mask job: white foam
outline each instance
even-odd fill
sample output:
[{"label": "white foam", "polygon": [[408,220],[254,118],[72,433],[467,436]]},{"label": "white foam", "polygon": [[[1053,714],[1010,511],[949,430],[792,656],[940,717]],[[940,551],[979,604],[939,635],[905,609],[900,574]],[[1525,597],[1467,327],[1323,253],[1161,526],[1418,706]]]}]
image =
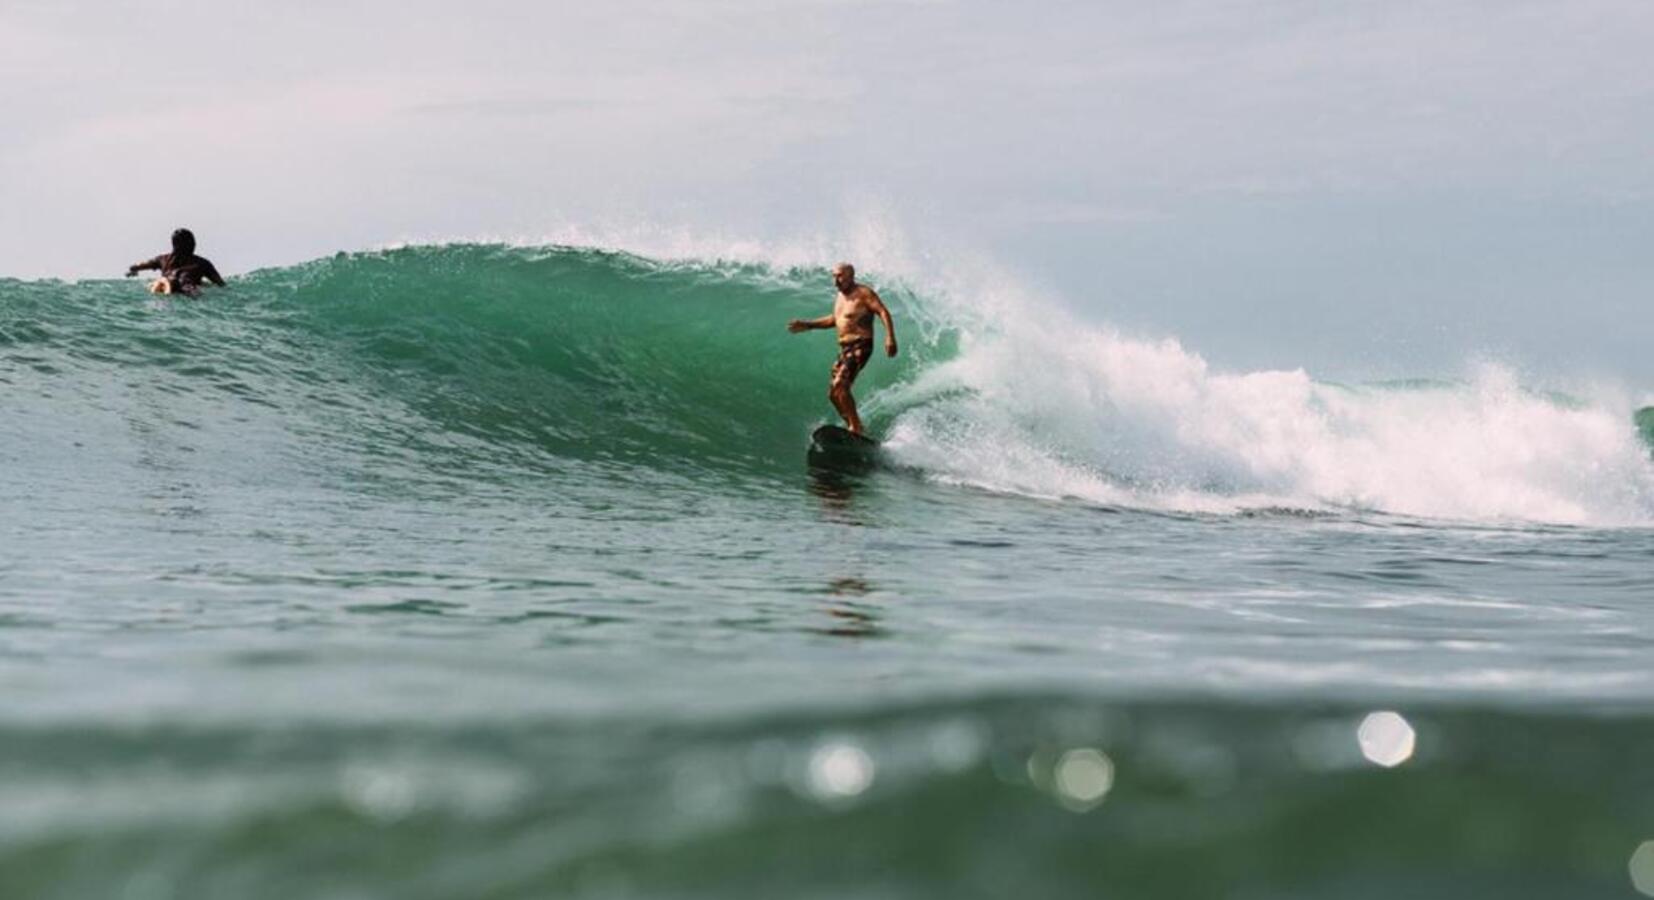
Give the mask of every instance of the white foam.
[{"label": "white foam", "polygon": [[1406,387],[1343,387],[1318,383],[1301,370],[1222,374],[1174,340],[1142,340],[1078,323],[1056,310],[1029,306],[967,332],[959,356],[879,399],[899,412],[889,441],[894,453],[948,480],[1040,496],[1072,496],[1104,503],[1212,511],[1271,505],[1355,507],[1408,515],[1481,521],[1537,521],[1580,524],[1644,524],[1654,520],[1654,468],[1631,423],[1630,403],[1607,390],[1566,402],[1524,390],[1509,369],[1484,363],[1458,382]]}]

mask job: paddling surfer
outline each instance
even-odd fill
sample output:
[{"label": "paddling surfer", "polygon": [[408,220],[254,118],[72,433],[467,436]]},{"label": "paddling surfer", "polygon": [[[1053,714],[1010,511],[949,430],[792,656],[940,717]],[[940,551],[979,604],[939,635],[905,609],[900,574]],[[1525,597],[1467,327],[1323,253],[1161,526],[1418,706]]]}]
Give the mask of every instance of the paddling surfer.
[{"label": "paddling surfer", "polygon": [[129,267],[126,277],[131,277],[144,270],[160,270],[161,276],[149,285],[149,290],[156,294],[181,293],[192,297],[198,295],[203,282],[209,282],[220,287],[226,286],[224,281],[212,263],[205,258],[195,255],[195,237],[189,229],[179,228],[171,234],[172,253],[160,255]]},{"label": "paddling surfer", "polygon": [[856,282],[854,267],[848,263],[839,263],[832,272],[837,293],[832,314],[817,319],[793,320],[788,325],[789,332],[798,333],[806,330],[836,328],[839,352],[831,372],[829,399],[845,421],[851,434],[863,435],[863,428],[851,390],[854,380],[872,356],[874,335],[873,319],[876,315],[883,322],[885,330],[885,352],[893,358],[898,351],[891,314],[873,289]]}]

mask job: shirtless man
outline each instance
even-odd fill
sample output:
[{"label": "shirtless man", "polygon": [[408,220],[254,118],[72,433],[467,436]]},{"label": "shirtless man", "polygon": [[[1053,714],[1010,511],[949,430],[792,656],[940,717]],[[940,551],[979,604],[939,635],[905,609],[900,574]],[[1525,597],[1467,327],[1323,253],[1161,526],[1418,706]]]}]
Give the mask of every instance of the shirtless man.
[{"label": "shirtless man", "polygon": [[127,271],[127,278],[147,269],[161,270],[161,277],[152,282],[149,288],[152,293],[159,294],[181,293],[192,297],[197,295],[204,280],[222,288],[226,284],[210,260],[195,255],[195,237],[188,229],[180,228],[171,233],[171,242],[173,251],[133,265]]},{"label": "shirtless man", "polygon": [[885,349],[888,356],[895,357],[898,351],[891,314],[872,288],[856,283],[854,267],[848,263],[839,263],[832,274],[838,291],[832,314],[818,319],[794,320],[788,324],[789,332],[796,333],[816,329],[837,328],[839,352],[831,374],[829,399],[844,419],[851,433],[862,436],[863,428],[851,391],[854,380],[872,356],[874,334],[873,319],[876,315],[883,322],[886,334]]}]

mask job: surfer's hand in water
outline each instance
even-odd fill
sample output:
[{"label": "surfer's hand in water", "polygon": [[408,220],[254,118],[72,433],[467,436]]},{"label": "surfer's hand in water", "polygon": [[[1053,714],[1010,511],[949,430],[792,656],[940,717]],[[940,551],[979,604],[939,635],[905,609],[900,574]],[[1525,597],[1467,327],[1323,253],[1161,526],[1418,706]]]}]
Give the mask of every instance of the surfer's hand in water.
[{"label": "surfer's hand in water", "polygon": [[898,352],[898,347],[896,341],[893,339],[888,339],[885,344],[885,349],[888,357],[895,357]]},{"label": "surfer's hand in water", "polygon": [[810,329],[810,324],[804,320],[795,319],[789,322],[787,328],[790,333],[800,333]]}]

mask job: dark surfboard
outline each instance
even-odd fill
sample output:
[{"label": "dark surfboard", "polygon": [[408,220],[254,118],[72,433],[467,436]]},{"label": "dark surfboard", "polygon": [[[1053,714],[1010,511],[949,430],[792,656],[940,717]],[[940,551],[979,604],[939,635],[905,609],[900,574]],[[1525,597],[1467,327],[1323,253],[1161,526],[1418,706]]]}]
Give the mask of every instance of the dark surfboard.
[{"label": "dark surfboard", "polygon": [[875,440],[862,436],[855,435],[840,426],[824,424],[812,433],[808,459],[809,464],[820,468],[855,471],[864,471],[876,466],[879,456],[879,443]]}]

